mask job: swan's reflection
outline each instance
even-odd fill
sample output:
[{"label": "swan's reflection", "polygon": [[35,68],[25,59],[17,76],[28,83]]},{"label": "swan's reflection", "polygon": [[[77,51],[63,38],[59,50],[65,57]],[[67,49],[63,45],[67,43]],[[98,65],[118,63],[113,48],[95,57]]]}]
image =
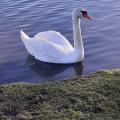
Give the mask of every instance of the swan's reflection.
[{"label": "swan's reflection", "polygon": [[[83,69],[83,65],[80,61],[80,63],[70,64],[57,64],[42,62],[35,59],[34,58],[34,57],[29,55],[26,60],[26,64],[28,64],[31,70],[38,74],[42,77],[51,77],[60,74],[61,74],[61,78],[63,78],[63,76],[67,77],[77,75],[82,75]],[[65,76],[65,71],[67,70],[68,71],[67,74],[69,74]],[[60,79],[60,75],[59,75],[59,79]]]}]

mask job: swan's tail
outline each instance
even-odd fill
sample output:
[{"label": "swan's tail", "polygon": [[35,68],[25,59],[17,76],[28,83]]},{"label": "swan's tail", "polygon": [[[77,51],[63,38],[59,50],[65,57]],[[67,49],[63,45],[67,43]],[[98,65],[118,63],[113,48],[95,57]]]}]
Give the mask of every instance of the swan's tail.
[{"label": "swan's tail", "polygon": [[24,42],[24,40],[29,40],[31,38],[21,30],[20,32],[21,36],[21,38]]},{"label": "swan's tail", "polygon": [[21,38],[25,46],[25,47],[27,50],[29,54],[33,55],[33,51],[31,45],[30,37],[21,30],[20,32]]}]

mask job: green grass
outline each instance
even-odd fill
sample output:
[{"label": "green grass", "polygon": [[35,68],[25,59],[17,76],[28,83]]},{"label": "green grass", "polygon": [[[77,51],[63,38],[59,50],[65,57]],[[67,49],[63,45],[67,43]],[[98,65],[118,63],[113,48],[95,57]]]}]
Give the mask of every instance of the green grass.
[{"label": "green grass", "polygon": [[117,70],[109,70],[99,71],[88,76],[82,78],[78,77],[73,78],[62,81],[48,81],[40,84],[20,83],[11,84],[3,85],[0,86],[0,120],[120,120],[120,71],[119,69]]}]

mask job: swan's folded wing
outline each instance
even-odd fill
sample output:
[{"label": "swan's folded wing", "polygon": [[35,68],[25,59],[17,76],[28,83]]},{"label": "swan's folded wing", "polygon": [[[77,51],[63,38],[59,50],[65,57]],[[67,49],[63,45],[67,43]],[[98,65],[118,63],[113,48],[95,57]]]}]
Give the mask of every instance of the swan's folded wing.
[{"label": "swan's folded wing", "polygon": [[49,43],[51,42],[36,39],[32,39],[34,40],[31,40],[31,47],[33,55],[34,56],[36,56],[34,57],[42,61],[46,61],[51,59],[51,61],[56,60],[56,58],[61,58],[61,60],[64,55],[65,57],[65,53],[63,47],[62,47],[55,43]]},{"label": "swan's folded wing", "polygon": [[57,44],[61,46],[66,47],[69,49],[73,49],[72,45],[70,43],[61,33],[54,31],[46,31],[44,32],[40,32],[38,33],[33,37],[41,40],[44,40]]}]

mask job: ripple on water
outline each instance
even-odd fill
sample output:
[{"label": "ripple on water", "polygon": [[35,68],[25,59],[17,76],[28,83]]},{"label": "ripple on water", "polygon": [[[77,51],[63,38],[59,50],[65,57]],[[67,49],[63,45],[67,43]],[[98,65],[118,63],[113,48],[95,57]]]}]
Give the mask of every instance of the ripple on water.
[{"label": "ripple on water", "polygon": [[[95,1],[90,1],[86,0],[82,1],[76,0],[77,1],[70,0],[66,0],[61,2],[61,0],[51,0],[53,1],[47,0],[37,0],[33,1],[29,0],[20,0],[16,2],[16,0],[1,0],[0,5],[0,15],[2,16],[0,20],[0,83],[16,82],[21,81],[34,82],[38,82],[43,80],[54,79],[62,79],[66,77],[77,75],[86,74],[101,69],[108,69],[116,67],[119,68],[120,64],[119,60],[120,58],[120,42],[119,37],[120,31],[119,33],[120,27],[120,1],[107,0]],[[62,66],[58,65],[54,66],[53,64],[41,63],[43,62],[36,63],[36,60],[30,57],[25,49],[23,44],[20,38],[19,32],[22,28],[28,35],[32,36],[36,34],[36,33],[40,31],[51,30],[55,30],[60,32],[68,38],[73,45],[72,21],[71,16],[71,11],[77,7],[83,7],[87,9],[89,14],[92,16],[93,20],[89,21],[85,20],[81,20],[82,33],[85,49],[85,56],[84,65],[78,64],[74,64],[69,66],[63,65]]]}]

